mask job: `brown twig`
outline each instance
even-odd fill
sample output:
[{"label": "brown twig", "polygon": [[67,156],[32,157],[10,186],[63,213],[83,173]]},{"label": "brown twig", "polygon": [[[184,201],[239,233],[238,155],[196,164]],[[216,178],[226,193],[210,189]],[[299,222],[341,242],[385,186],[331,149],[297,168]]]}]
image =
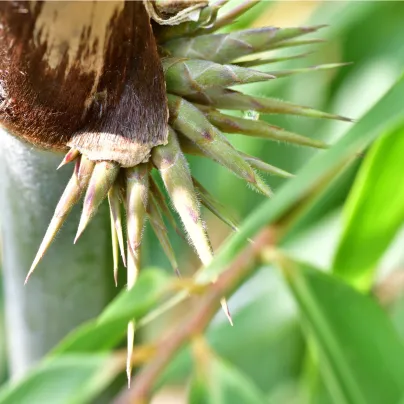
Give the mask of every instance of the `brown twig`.
[{"label": "brown twig", "polygon": [[276,236],[275,228],[264,228],[254,240],[229,266],[227,270],[221,274],[215,283],[210,287],[205,295],[201,297],[196,309],[186,319],[182,325],[166,337],[161,339],[158,344],[154,358],[136,375],[132,381],[132,388],[121,392],[114,402],[114,404],[144,404],[148,402],[154,385],[157,379],[167,365],[178,351],[184,344],[195,336],[203,332],[218,309],[220,300],[224,296],[231,294],[240,282],[247,277],[252,274],[257,267],[257,261],[263,248],[275,244]]},{"label": "brown twig", "polygon": [[399,298],[404,294],[404,271],[401,269],[397,269],[392,272],[387,275],[387,276],[374,286],[372,291],[375,296],[382,306],[388,306],[394,303]]}]

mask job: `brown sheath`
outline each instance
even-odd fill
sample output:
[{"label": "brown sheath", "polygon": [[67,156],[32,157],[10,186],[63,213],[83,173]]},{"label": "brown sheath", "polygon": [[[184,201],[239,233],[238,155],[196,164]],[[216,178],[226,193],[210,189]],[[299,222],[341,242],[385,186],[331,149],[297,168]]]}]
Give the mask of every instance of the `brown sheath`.
[{"label": "brown sheath", "polygon": [[70,147],[76,148],[92,160],[114,160],[124,166],[133,166],[148,159],[152,147],[166,143],[168,131],[167,122],[168,116],[164,77],[148,14],[141,1],[57,2],[10,1],[0,3],[0,123],[16,136],[39,147],[55,150],[64,150]]}]

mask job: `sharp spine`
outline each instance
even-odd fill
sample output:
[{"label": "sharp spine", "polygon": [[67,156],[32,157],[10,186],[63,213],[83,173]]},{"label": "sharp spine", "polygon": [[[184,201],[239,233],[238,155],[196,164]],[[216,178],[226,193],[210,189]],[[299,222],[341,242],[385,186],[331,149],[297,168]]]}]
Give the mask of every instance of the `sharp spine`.
[{"label": "sharp spine", "polygon": [[29,278],[53,241],[58,231],[59,231],[71,210],[74,205],[78,202],[83,192],[87,186],[95,164],[83,156],[81,156],[77,161],[71,178],[68,183],[57,205],[53,216],[43,239],[25,280],[25,285]]},{"label": "sharp spine", "polygon": [[108,193],[117,177],[120,167],[117,163],[109,161],[101,161],[96,163],[90,179],[84,200],[83,209],[74,243],[76,243],[78,239],[85,229],[89,222],[95,214],[102,201],[107,197]]}]

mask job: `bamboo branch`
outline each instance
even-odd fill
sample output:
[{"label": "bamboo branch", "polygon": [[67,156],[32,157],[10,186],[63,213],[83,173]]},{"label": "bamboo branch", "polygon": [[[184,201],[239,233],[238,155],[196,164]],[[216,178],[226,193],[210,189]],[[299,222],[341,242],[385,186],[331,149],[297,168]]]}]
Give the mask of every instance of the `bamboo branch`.
[{"label": "bamboo branch", "polygon": [[122,391],[113,404],[144,404],[148,402],[154,385],[158,378],[162,372],[182,346],[194,337],[204,331],[219,308],[221,298],[232,293],[240,282],[252,274],[258,267],[257,262],[264,247],[273,246],[276,240],[276,230],[272,227],[270,228],[264,228],[254,240],[229,266],[227,270],[220,275],[216,282],[209,287],[205,295],[200,297],[200,301],[196,308],[186,319],[181,326],[177,327],[173,332],[166,337],[161,339],[157,345],[155,357],[132,379],[132,389]]}]

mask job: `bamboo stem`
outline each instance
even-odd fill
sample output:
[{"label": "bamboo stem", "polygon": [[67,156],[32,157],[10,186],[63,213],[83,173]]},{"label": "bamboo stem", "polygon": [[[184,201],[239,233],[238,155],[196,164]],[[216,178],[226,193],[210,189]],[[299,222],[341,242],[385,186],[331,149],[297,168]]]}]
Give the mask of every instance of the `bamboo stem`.
[{"label": "bamboo stem", "polygon": [[73,247],[73,241],[77,228],[80,208],[73,209],[71,215],[52,246],[25,287],[24,279],[44,235],[59,198],[71,175],[72,167],[65,167],[56,172],[56,168],[64,156],[36,150],[1,131],[0,136],[0,211],[5,302],[6,330],[9,364],[12,377],[20,376],[46,353],[70,331],[80,323],[97,315],[114,295],[110,233],[106,214],[98,214],[78,243]]}]

